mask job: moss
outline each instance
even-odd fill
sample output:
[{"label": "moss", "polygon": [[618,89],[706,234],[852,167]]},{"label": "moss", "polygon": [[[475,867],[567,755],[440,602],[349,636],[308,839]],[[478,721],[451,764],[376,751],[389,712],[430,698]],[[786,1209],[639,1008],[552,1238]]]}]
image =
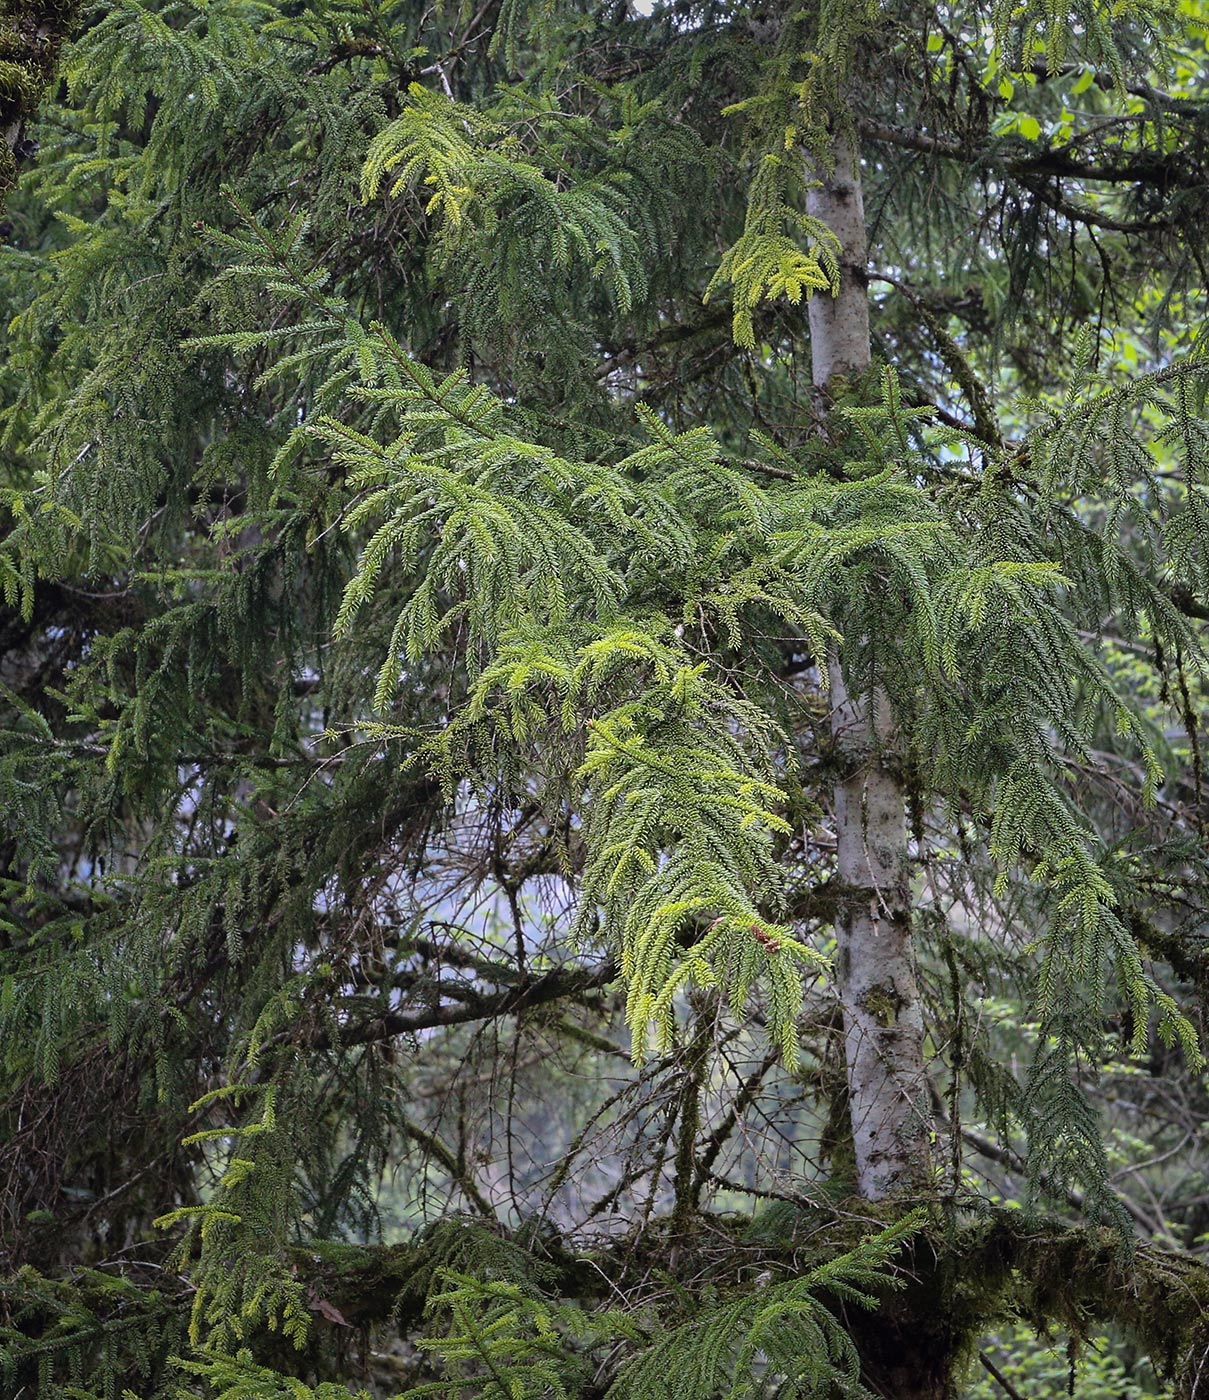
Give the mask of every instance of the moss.
[{"label": "moss", "polygon": [[33,64],[0,59],[0,102],[18,103],[28,111],[36,102],[44,88],[44,78]]},{"label": "moss", "polygon": [[60,0],[56,3],[15,3],[11,0],[0,0],[0,129],[9,136],[0,142],[0,209],[5,195],[16,184],[17,168],[12,149],[12,133],[20,134],[24,123],[32,117],[56,70],[61,47],[74,25],[78,9],[78,0]]},{"label": "moss", "polygon": [[17,170],[15,159],[7,142],[0,139],[0,211],[3,210],[4,195],[9,190],[13,188],[16,182]]},{"label": "moss", "polygon": [[[1196,1390],[1197,1366],[1209,1366],[1209,1268],[1191,1257],[1146,1247],[1130,1249],[1119,1233],[1108,1228],[1078,1227],[1013,1211],[996,1211],[959,1222],[938,1209],[930,1226],[903,1250],[897,1270],[898,1287],[887,1287],[873,1313],[848,1312],[846,1319],[862,1353],[873,1390],[892,1395],[941,1394],[975,1357],[982,1336],[999,1324],[1023,1321],[1040,1333],[1066,1331],[1077,1345],[1108,1325],[1120,1328],[1188,1400],[1209,1400],[1209,1389]],[[869,1202],[854,1198],[836,1203],[834,1218],[822,1219],[818,1210],[803,1210],[804,1243],[785,1230],[780,1240],[794,1240],[786,1257],[800,1270],[835,1257],[904,1214],[901,1201]],[[748,1231],[748,1240],[774,1240],[776,1233]]]},{"label": "moss", "polygon": [[[905,1246],[894,1268],[898,1287],[886,1286],[873,1312],[849,1308],[843,1316],[861,1352],[871,1389],[903,1399],[947,1394],[988,1330],[1021,1320],[1039,1332],[1066,1330],[1078,1343],[1107,1325],[1122,1329],[1189,1400],[1209,1400],[1195,1380],[1209,1350],[1209,1269],[1192,1258],[1149,1248],[1128,1249],[1118,1233],[1001,1211],[959,1221],[938,1207],[926,1229]],[[770,1268],[783,1279],[835,1258],[903,1217],[903,1203],[845,1199],[830,1206],[774,1202],[754,1221],[710,1216],[708,1228],[673,1236],[667,1224],[615,1241],[594,1255],[572,1252],[555,1233],[535,1226],[512,1235],[477,1220],[446,1220],[405,1244],[383,1247],[319,1241],[290,1252],[289,1271],[310,1302],[316,1325],[301,1355],[284,1337],[258,1330],[252,1343],[262,1361],[279,1355],[283,1366],[305,1363],[319,1375],[344,1375],[353,1349],[366,1356],[370,1335],[414,1334],[442,1265],[487,1278],[524,1279],[554,1298],[606,1302],[618,1287],[636,1300],[648,1294],[655,1278],[661,1295],[695,1307],[707,1295],[732,1296]],[[82,1269],[63,1281],[32,1277],[46,1303],[42,1315],[27,1318],[22,1330],[31,1342],[80,1309],[101,1320],[125,1314],[132,1283]],[[170,1292],[154,1295],[159,1312],[147,1320],[156,1336],[183,1328],[188,1299]],[[668,1274],[671,1244],[676,1247],[675,1279]]]},{"label": "moss", "polygon": [[908,1285],[899,1293],[887,1293],[877,1313],[859,1325],[864,1351],[874,1359],[890,1346],[915,1352],[920,1365],[936,1347],[947,1353],[950,1375],[958,1374],[985,1332],[1000,1322],[1022,1320],[1039,1332],[1062,1328],[1078,1344],[1103,1325],[1115,1324],[1143,1349],[1183,1396],[1196,1397],[1197,1368],[1209,1358],[1209,1269],[1192,1258],[1150,1248],[1128,1249],[1115,1230],[1031,1219],[1018,1212],[999,1212],[984,1219],[954,1227],[939,1223],[913,1244],[902,1270]]},{"label": "moss", "polygon": [[[387,1322],[399,1312],[401,1295],[410,1295],[410,1289],[422,1267],[422,1251],[415,1244],[375,1247],[350,1245],[332,1241],[319,1241],[293,1252],[293,1267],[317,1293],[335,1305],[351,1324],[365,1326]],[[422,1310],[423,1292],[414,1301],[415,1307],[405,1306],[406,1320],[417,1320]]]},{"label": "moss", "polygon": [[860,999],[859,1006],[873,1017],[883,1027],[889,1027],[895,1024],[905,1001],[895,988],[876,985],[867,990]]},{"label": "moss", "polygon": [[[904,1250],[896,1270],[899,1287],[887,1287],[873,1313],[846,1313],[870,1376],[886,1394],[941,1394],[974,1356],[981,1338],[998,1324],[1022,1321],[1040,1332],[1066,1330],[1078,1343],[1108,1324],[1121,1328],[1189,1400],[1207,1400],[1195,1391],[1195,1374],[1209,1347],[1209,1269],[1192,1258],[1149,1248],[1128,1249],[1119,1233],[1106,1228],[1078,1227],[1004,1210],[957,1222],[938,1208],[931,1224]],[[669,1234],[652,1228],[591,1259],[572,1253],[559,1239],[544,1240],[530,1253],[515,1240],[475,1222],[445,1222],[411,1244],[373,1248],[323,1242],[296,1253],[297,1272],[356,1327],[395,1323],[405,1331],[419,1321],[436,1268],[445,1263],[475,1273],[475,1261],[496,1275],[522,1270],[554,1296],[591,1298],[606,1275],[622,1289],[642,1286],[629,1272],[648,1277],[653,1261],[666,1258]],[[847,1198],[821,1210],[817,1205],[774,1202],[754,1223],[711,1216],[709,1230],[676,1236],[680,1262],[675,1273],[721,1290],[741,1286],[768,1265],[785,1275],[834,1258],[902,1217],[904,1204]]]}]

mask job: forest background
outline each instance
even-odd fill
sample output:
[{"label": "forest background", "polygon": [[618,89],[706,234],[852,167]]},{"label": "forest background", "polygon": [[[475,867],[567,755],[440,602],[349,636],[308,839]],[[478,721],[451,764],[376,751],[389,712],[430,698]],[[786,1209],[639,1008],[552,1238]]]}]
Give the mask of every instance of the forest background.
[{"label": "forest background", "polygon": [[0,16],[0,308],[7,334],[0,384],[0,1389],[23,1400],[373,1396],[705,1400],[712,1396],[1209,1396],[1209,1167],[1203,1047],[1209,970],[1203,757],[1209,522],[1205,261],[1209,224],[1209,13],[1199,0],[779,4],[360,0],[8,0]]}]

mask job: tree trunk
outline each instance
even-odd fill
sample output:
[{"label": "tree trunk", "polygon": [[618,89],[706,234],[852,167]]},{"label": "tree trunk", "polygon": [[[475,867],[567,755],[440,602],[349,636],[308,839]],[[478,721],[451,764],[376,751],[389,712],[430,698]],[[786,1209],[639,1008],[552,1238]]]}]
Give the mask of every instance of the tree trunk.
[{"label": "tree trunk", "polygon": [[3,6],[3,20],[0,25],[0,131],[0,214],[4,209],[5,197],[15,185],[19,162],[32,154],[33,149],[25,138],[25,124],[33,117],[46,87],[54,76],[61,48],[76,21],[78,0],[52,4],[47,0],[10,0]]},{"label": "tree trunk", "polygon": [[[839,769],[834,795],[838,875],[842,892],[836,926],[838,977],[844,1020],[847,1081],[858,1194],[870,1200],[925,1190],[930,1180],[928,1104],[923,1059],[923,1019],[911,948],[910,870],[906,805],[895,759],[895,731],[889,700],[880,688],[865,696],[850,690],[837,655],[830,666],[832,701],[831,727]],[[815,172],[819,184],[808,192],[807,211],[827,224],[842,242],[840,293],[834,297],[814,295],[809,310],[813,381],[826,402],[870,368],[866,235],[858,157],[842,138],[834,140],[834,169]]]}]

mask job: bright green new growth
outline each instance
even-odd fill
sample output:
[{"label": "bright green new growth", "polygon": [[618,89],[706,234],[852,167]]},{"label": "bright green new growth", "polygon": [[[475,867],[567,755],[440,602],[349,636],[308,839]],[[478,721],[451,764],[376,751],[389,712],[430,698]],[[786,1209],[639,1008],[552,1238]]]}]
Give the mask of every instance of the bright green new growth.
[{"label": "bright green new growth", "polygon": [[787,183],[801,187],[802,162],[799,156],[771,154],[764,156],[750,189],[747,216],[743,235],[725,254],[705,293],[706,302],[717,289],[730,286],[734,311],[732,331],[736,345],[755,348],[753,313],[762,301],[784,296],[795,307],[806,297],[821,292],[838,292],[840,243],[828,228],[787,201],[782,187]]},{"label": "bright green new growth", "polygon": [[[311,357],[326,365],[318,404],[364,403],[384,440],[325,415],[291,433],[274,469],[280,484],[301,441],[321,442],[354,493],[341,528],[369,534],[335,620],[337,636],[352,629],[389,559],[412,572],[428,539],[417,587],[395,623],[374,700],[386,710],[406,667],[419,665],[453,627],[464,629],[473,688],[438,736],[412,735],[419,758],[435,762],[446,792],[472,773],[476,743],[489,745],[509,772],[554,721],[586,751],[576,774],[590,792],[582,907],[585,928],[602,907],[604,933],[618,941],[637,1054],[655,1020],[661,1052],[671,1048],[675,995],[690,980],[712,986],[720,972],[737,1012],[761,970],[770,984],[771,1031],[792,1061],[801,976],[786,959],[816,956],[760,909],[777,909],[779,877],[771,837],[788,826],[768,805],[778,799],[772,753],[785,744],[764,714],[692,661],[655,605],[679,594],[685,625],[719,612],[733,640],[740,602],[801,625],[816,660],[866,598],[894,600],[886,615],[903,618],[910,656],[924,658],[934,683],[915,718],[932,758],[930,788],[977,784],[993,810],[990,845],[1004,881],[1023,862],[1054,897],[1041,984],[1042,1009],[1061,1018],[1083,999],[1096,1005],[1108,966],[1115,963],[1135,1011],[1135,1049],[1143,1045],[1151,1002],[1161,1011],[1160,1032],[1198,1058],[1193,1027],[1149,977],[1117,909],[1117,880],[1062,790],[1063,751],[1084,752],[1081,729],[1106,709],[1139,746],[1151,788],[1162,778],[1142,721],[1081,643],[1067,609],[1108,607],[1147,617],[1154,634],[1193,657],[1200,643],[1159,587],[1055,502],[1068,481],[1092,474],[1091,444],[1125,458],[1111,472],[1113,513],[1131,510],[1135,445],[1102,429],[1143,404],[1172,413],[1169,434],[1193,461],[1204,454],[1204,434],[1186,407],[1187,386],[1205,375],[1194,357],[1162,376],[1085,402],[1074,383],[1067,413],[1038,428],[1033,438],[937,500],[917,480],[969,443],[962,434],[925,427],[928,411],[903,408],[893,371],[883,371],[881,407],[845,409],[861,458],[847,464],[848,483],[809,473],[785,486],[760,487],[740,478],[705,431],[673,435],[645,414],[651,443],[610,462],[572,462],[515,430],[507,405],[457,372],[438,383],[381,324],[364,329],[291,260],[306,227],[300,218],[281,238],[256,224],[247,238],[221,236],[240,261],[221,274],[260,281],[297,303],[305,318],[272,331],[208,337],[192,344],[250,353],[295,337],[303,344],[265,373],[292,374]],[[1162,523],[1172,541],[1203,535],[1196,495]],[[1040,516],[1024,524],[1013,495],[1027,450]],[[1158,393],[1163,380],[1174,384],[1174,402]]]}]

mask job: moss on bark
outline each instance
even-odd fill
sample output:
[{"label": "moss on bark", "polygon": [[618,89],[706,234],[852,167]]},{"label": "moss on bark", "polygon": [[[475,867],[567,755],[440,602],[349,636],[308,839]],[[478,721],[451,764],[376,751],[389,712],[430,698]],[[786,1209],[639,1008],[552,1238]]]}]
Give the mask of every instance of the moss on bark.
[{"label": "moss on bark", "polygon": [[0,130],[5,138],[0,145],[0,211],[8,193],[16,183],[18,163],[23,148],[25,125],[34,114],[45,91],[54,76],[63,44],[74,26],[80,8],[77,0],[0,0]]}]

